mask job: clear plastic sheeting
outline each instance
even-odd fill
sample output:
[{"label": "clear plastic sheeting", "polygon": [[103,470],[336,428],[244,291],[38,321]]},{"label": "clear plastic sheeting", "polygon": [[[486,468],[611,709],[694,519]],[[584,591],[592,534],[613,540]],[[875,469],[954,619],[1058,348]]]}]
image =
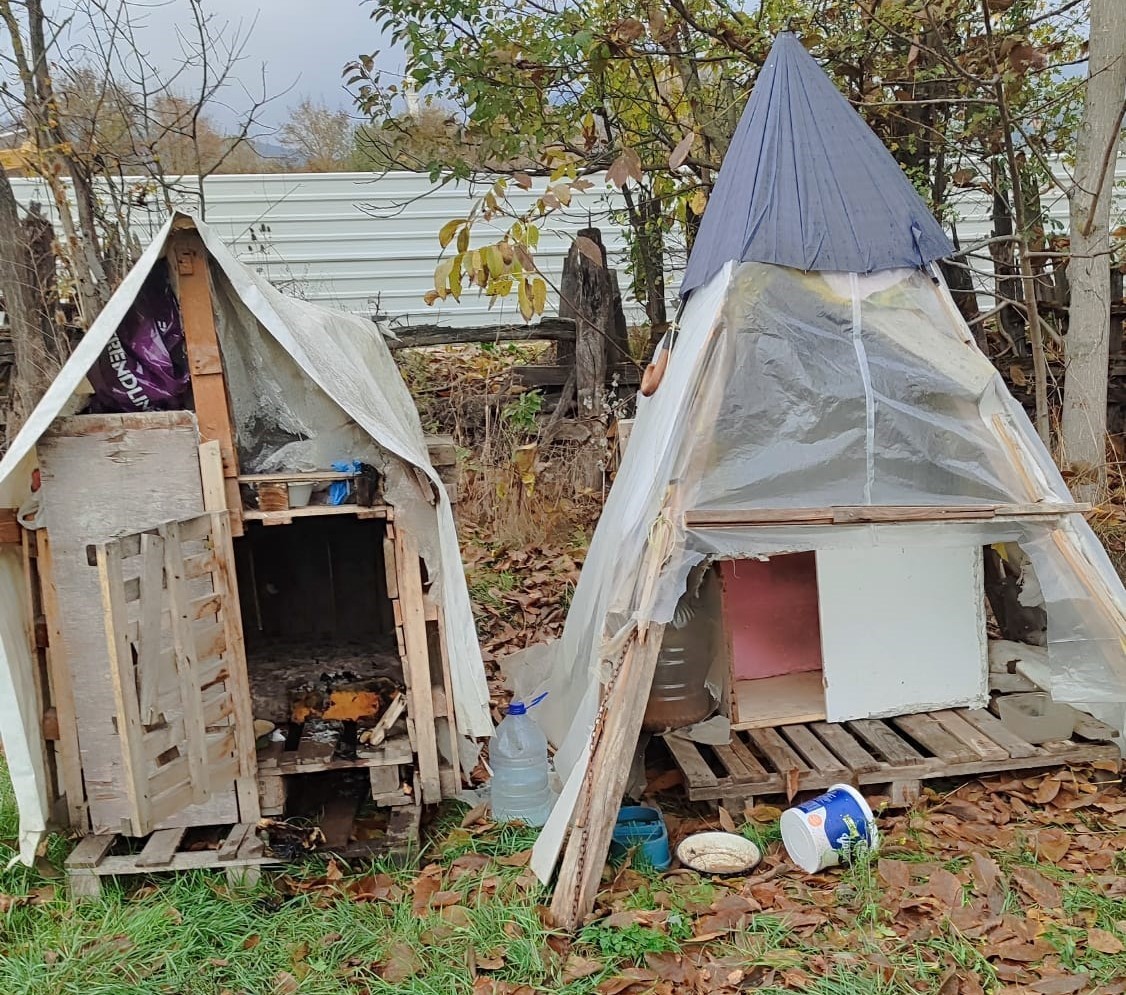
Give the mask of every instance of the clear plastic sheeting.
[{"label": "clear plastic sheeting", "polygon": [[[1070,505],[1072,500],[1051,458],[956,310],[939,273],[897,269],[870,275],[810,273],[754,262],[728,267],[690,297],[674,338],[664,382],[639,408],[625,457],[601,517],[560,639],[528,659],[513,680],[522,694],[550,689],[539,719],[557,749],[556,766],[566,785],[559,805],[573,804],[586,764],[602,690],[633,628],[669,620],[693,567],[702,562],[816,549],[920,544],[985,545],[1015,541],[1028,554],[1044,597],[1052,693],[1060,701],[1126,703],[1126,592],[1097,539],[1079,513],[1037,516],[1007,515],[1005,506]],[[979,520],[861,525],[736,525],[687,529],[684,512],[811,509],[860,506],[982,507],[989,516]],[[531,864],[544,880],[550,875],[570,809],[553,813]],[[656,542],[669,547],[654,584],[645,577],[646,554]]]},{"label": "clear plastic sheeting", "polygon": [[895,271],[864,277],[802,272],[752,262],[737,269],[723,313],[730,362],[723,381],[711,387],[722,394],[694,507],[701,509],[789,508],[873,504],[941,505],[1021,502],[1020,483],[979,411],[979,402],[997,375],[991,364],[956,335],[931,278],[916,271]]}]

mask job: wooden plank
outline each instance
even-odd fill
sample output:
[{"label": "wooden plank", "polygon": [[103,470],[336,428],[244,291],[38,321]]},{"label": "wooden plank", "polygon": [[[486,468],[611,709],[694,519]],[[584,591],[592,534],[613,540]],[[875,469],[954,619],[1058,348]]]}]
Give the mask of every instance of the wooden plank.
[{"label": "wooden plank", "polygon": [[227,515],[215,514],[212,518],[212,538],[216,567],[213,577],[214,587],[221,600],[220,621],[225,631],[227,682],[234,703],[235,749],[239,771],[236,787],[241,822],[255,822],[260,818],[257,784],[257,768],[252,699],[246,658],[242,616],[236,576],[231,521]]},{"label": "wooden plank", "polygon": [[253,833],[256,827],[255,823],[242,823],[234,825],[218,848],[217,859],[224,864],[237,858],[243,843],[247,836]]},{"label": "wooden plank", "polygon": [[841,761],[825,747],[807,727],[802,725],[779,726],[780,734],[814,770],[827,774],[845,774],[847,770]]},{"label": "wooden plank", "polygon": [[816,508],[711,510],[691,510],[685,513],[685,523],[688,528],[729,527],[784,524],[829,524],[888,523],[960,520],[972,521],[984,518],[1005,517],[1054,517],[1090,511],[1090,504],[1037,502],[1022,504],[947,506],[839,506]]},{"label": "wooden plank", "polygon": [[447,728],[448,748],[451,759],[451,766],[455,781],[455,789],[448,795],[452,797],[461,791],[463,780],[459,746],[460,740],[458,729],[450,663],[446,639],[444,615],[440,606],[435,606],[437,615],[437,635],[441,664],[443,691],[446,703],[445,718]]},{"label": "wooden plank", "polygon": [[[219,864],[215,850],[204,850],[200,851],[180,851],[174,856],[170,865],[163,870],[176,872],[193,870],[220,869],[248,866],[265,866],[281,863],[276,857],[263,856],[245,857],[241,855],[233,860]],[[135,857],[131,855],[106,857],[94,872],[100,876],[126,875],[144,873],[144,869],[137,867]]]},{"label": "wooden plank", "polygon": [[210,776],[206,754],[206,732],[199,681],[199,662],[196,637],[190,617],[190,595],[183,573],[183,554],[180,522],[170,522],[161,529],[165,556],[164,565],[171,621],[176,676],[178,680],[185,735],[185,745],[194,803],[205,801],[210,789]]},{"label": "wooden plank", "polygon": [[205,511],[222,511],[227,509],[227,495],[222,463],[221,447],[218,441],[213,439],[202,443],[199,447],[200,468],[204,507]]},{"label": "wooden plank", "polygon": [[956,712],[969,724],[983,733],[992,741],[1006,750],[1012,758],[1038,757],[1045,753],[1037,747],[1028,743],[1010,730],[995,716],[986,709],[961,709]]},{"label": "wooden plank", "polygon": [[281,523],[294,518],[311,517],[330,515],[355,515],[359,518],[379,518],[388,517],[388,507],[378,505],[369,507],[352,504],[340,505],[312,505],[279,511],[266,511],[247,509],[242,512],[243,519],[262,521],[267,524],[274,522]]},{"label": "wooden plank", "polygon": [[573,341],[575,337],[575,324],[572,319],[547,317],[532,325],[521,325],[509,323],[477,326],[469,328],[448,326],[429,323],[414,324],[396,328],[397,339],[387,340],[388,348],[393,351],[404,349],[448,344],[491,343],[506,341],[535,341],[540,340]]},{"label": "wooden plank", "polygon": [[690,741],[671,733],[662,737],[665,744],[688,781],[694,787],[705,787],[714,786],[719,783],[714,773],[704,759],[696,745]]},{"label": "wooden plank", "polygon": [[123,597],[120,554],[116,543],[97,544],[98,574],[104,608],[103,629],[107,642],[117,721],[117,732],[122,744],[122,760],[129,803],[128,817],[134,835],[143,836],[150,830],[150,798],[146,774],[147,760],[143,751],[143,727],[137,695],[132,649],[126,638],[124,623],[125,610]]},{"label": "wooden plank", "polygon": [[825,716],[825,695],[822,672],[816,671],[789,674],[752,680],[734,681],[735,713],[732,722],[732,729],[770,728],[784,724],[799,724],[823,720]]},{"label": "wooden plank", "polygon": [[1076,708],[1076,721],[1074,731],[1074,735],[1086,740],[1098,742],[1112,741],[1116,735],[1116,731],[1109,725],[1088,714]]},{"label": "wooden plank", "polygon": [[861,774],[858,779],[860,784],[878,784],[899,778],[906,779],[954,778],[969,777],[974,775],[1067,766],[1090,763],[1110,759],[1119,759],[1121,755],[1117,747],[1110,744],[1084,744],[1077,746],[1073,745],[1059,753],[1042,752],[1039,756],[1014,758],[1007,760],[977,760],[973,762],[947,765],[935,764],[920,765],[913,768],[889,769]]},{"label": "wooden plank", "polygon": [[413,537],[400,528],[396,537],[396,561],[398,569],[399,602],[403,616],[403,634],[406,652],[403,662],[404,677],[408,696],[408,712],[415,723],[422,801],[427,804],[435,804],[441,800],[441,792],[434,712],[431,696],[431,673],[418,549]]},{"label": "wooden plank", "polygon": [[88,825],[76,722],[72,680],[66,658],[66,645],[61,631],[52,557],[47,529],[41,528],[34,532],[37,549],[37,565],[42,605],[48,631],[48,648],[47,653],[48,679],[60,734],[55,749],[60,785],[65,795],[70,827],[79,832],[84,832]]},{"label": "wooden plank", "polygon": [[392,536],[388,536],[383,539],[383,549],[387,591],[389,599],[397,604],[398,594],[398,579],[395,555],[395,544]]},{"label": "wooden plank", "polygon": [[314,471],[292,471],[273,473],[240,474],[237,478],[240,483],[253,484],[299,482],[328,482],[350,480],[355,479],[360,473],[329,470],[316,470]]},{"label": "wooden plank", "polygon": [[154,831],[136,859],[137,867],[148,867],[155,868],[168,866],[177,851],[186,830],[182,827]]},{"label": "wooden plank", "polygon": [[766,769],[743,741],[738,734],[733,733],[728,745],[733,754],[741,762],[748,772],[749,783],[772,782],[776,777]]},{"label": "wooden plank", "polygon": [[929,713],[943,728],[957,739],[971,748],[983,760],[1006,760],[1011,756],[1007,750],[995,743],[978,729],[952,710],[942,710]]},{"label": "wooden plank", "polygon": [[747,730],[747,736],[771,762],[780,774],[785,775],[792,771],[802,772],[810,769],[807,764],[773,728]]},{"label": "wooden plank", "polygon": [[162,628],[161,624],[164,596],[164,541],[158,536],[146,533],[141,536],[140,619],[136,664],[141,692],[141,714],[145,725],[155,723],[157,704],[165,675],[161,666]]},{"label": "wooden plank", "polygon": [[971,762],[978,759],[976,752],[949,733],[936,721],[925,713],[897,716],[891,720],[896,726],[946,764]]},{"label": "wooden plank", "polygon": [[[621,665],[607,693],[600,712],[601,723],[595,732],[595,745],[584,773],[551,905],[552,918],[559,927],[569,931],[576,929],[592,906],[608,852],[612,832],[640,732],[643,710],[639,705],[652,682],[664,629],[663,625],[654,625],[630,639]],[[648,573],[653,579],[664,552],[652,548]],[[647,598],[644,585],[641,598]]]},{"label": "wooden plank", "polygon": [[847,723],[847,727],[859,740],[884,759],[887,763],[898,766],[909,766],[924,762],[925,758],[912,746],[893,731],[884,721],[877,719],[858,719]]},{"label": "wooden plank", "polygon": [[[41,606],[37,575],[34,569],[35,553],[34,533],[21,530],[20,545],[21,562],[24,586],[23,599],[23,618],[27,648],[32,658],[32,674],[35,700],[31,706],[45,719],[51,704],[49,682],[46,676],[46,662],[44,651],[47,642],[45,627],[41,632],[38,618]],[[52,803],[62,792],[56,780],[56,773],[51,763],[53,748],[48,746],[47,726],[45,721],[41,725],[42,734],[29,746],[35,750],[40,768],[46,775],[45,793]]]},{"label": "wooden plank", "polygon": [[0,508],[0,544],[12,544],[17,545],[21,543],[24,530],[19,524],[17,517],[17,508]]},{"label": "wooden plank", "polygon": [[818,722],[808,725],[812,732],[845,764],[846,768],[854,772],[873,771],[885,766],[864,749],[853,737],[846,728],[840,725]]},{"label": "wooden plank", "polygon": [[711,744],[711,748],[726,771],[729,778],[734,782],[746,782],[751,778],[752,772],[743,761],[741,757],[735,753],[729,744]]},{"label": "wooden plank", "polygon": [[241,498],[237,479],[239,468],[230,403],[223,371],[220,347],[216,327],[207,251],[197,231],[185,228],[174,232],[170,240],[170,251],[177,273],[177,293],[192,385],[192,393],[202,441],[219,441],[228,508],[232,515],[232,532],[241,535]]},{"label": "wooden plank", "polygon": [[117,838],[117,833],[110,834],[88,835],[83,838],[65,860],[65,865],[68,869],[73,868],[85,869],[97,867],[113,846]]}]

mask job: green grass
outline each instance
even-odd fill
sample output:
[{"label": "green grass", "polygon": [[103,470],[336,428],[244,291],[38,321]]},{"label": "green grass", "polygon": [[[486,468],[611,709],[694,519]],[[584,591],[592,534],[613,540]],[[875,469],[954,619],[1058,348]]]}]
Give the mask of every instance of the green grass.
[{"label": "green grass", "polygon": [[[422,859],[441,896],[414,907],[415,873],[379,866],[352,868],[399,890],[386,901],[356,901],[347,890],[352,876],[328,886],[323,860],[267,878],[253,891],[230,891],[222,875],[203,872],[106,882],[102,898],[71,906],[57,872],[69,843],[55,837],[38,867],[0,870],[0,993],[6,995],[183,995],[471,995],[481,975],[541,994],[590,995],[625,971],[663,964],[680,953],[705,959],[715,979],[738,976],[730,988],[768,993],[803,991],[813,995],[939,995],[952,973],[977,976],[989,994],[1001,987],[993,966],[983,958],[980,940],[969,939],[942,917],[928,934],[897,931],[875,858],[860,857],[835,877],[817,902],[800,874],[773,882],[790,898],[745,919],[737,928],[701,944],[694,933],[711,906],[741,887],[726,880],[621,869],[605,898],[619,914],[582,928],[569,951],[589,967],[585,977],[567,981],[567,941],[543,925],[546,896],[525,865],[537,831],[521,825],[462,828],[463,807],[450,804],[431,828],[433,840]],[[1092,926],[1122,937],[1126,899],[1102,894],[1092,881],[1041,863],[1035,866],[1060,887],[1065,907],[1044,933],[1065,969],[1088,972],[1091,988],[1126,976],[1126,954],[1104,954],[1090,948],[1087,931]],[[17,828],[14,800],[0,759],[0,860],[7,861]],[[1020,841],[1011,850],[990,852],[1006,871],[1034,862]],[[777,847],[777,826],[768,823],[741,830],[764,847]],[[790,924],[785,908],[825,913],[822,925]],[[929,858],[955,872],[967,859],[947,852]],[[917,857],[897,842],[896,860]],[[1011,912],[1023,914],[1013,892]]]}]

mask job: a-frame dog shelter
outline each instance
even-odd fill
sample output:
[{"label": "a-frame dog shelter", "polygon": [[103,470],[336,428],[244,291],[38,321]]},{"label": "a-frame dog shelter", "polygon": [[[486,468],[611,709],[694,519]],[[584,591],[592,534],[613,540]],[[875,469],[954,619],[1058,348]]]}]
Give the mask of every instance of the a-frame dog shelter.
[{"label": "a-frame dog shelter", "polygon": [[[890,754],[929,770],[923,748],[977,761],[964,769],[978,771],[1067,761],[1016,740],[987,710],[988,676],[982,549],[1021,550],[1029,565],[1024,590],[1045,609],[1051,693],[1057,701],[1080,703],[1121,730],[1126,689],[1126,599],[1121,582],[1024,412],[975,342],[935,266],[953,247],[891,156],[792,34],[781,34],[762,69],[703,218],[682,284],[683,305],[662,383],[639,407],[626,452],[589,550],[562,637],[515,673],[518,691],[551,690],[538,717],[553,744],[564,791],[535,849],[532,866],[546,882],[562,854],[552,909],[557,923],[574,928],[592,906],[665,630],[683,600],[695,596],[724,620],[711,663],[714,694],[733,728],[753,730],[752,747],[733,736],[726,755],[752,782],[819,786],[815,761],[837,780],[862,772],[854,753],[890,770]],[[752,615],[751,638],[773,630],[810,644],[814,665],[740,671],[732,611]],[[769,592],[794,581],[795,604],[763,610]],[[1117,748],[1103,743],[1067,756],[1117,757]],[[799,612],[805,620],[805,634],[788,625]]]},{"label": "a-frame dog shelter", "polygon": [[[265,812],[281,814],[289,775],[370,769],[372,797],[391,805],[433,803],[458,791],[469,740],[491,734],[487,690],[448,496],[430,461],[417,411],[377,326],[367,319],[285,296],[241,263],[205,223],[177,213],[166,223],[84,337],[0,462],[0,647],[0,730],[20,812],[20,855],[29,862],[51,820],[98,839],[153,834],[150,867],[174,866],[175,841],[186,827],[215,824],[249,827]],[[159,269],[177,297],[191,387],[184,409],[81,413],[89,394],[87,377]],[[266,681],[280,660],[290,668],[281,677],[315,687],[325,669],[378,673],[403,690],[371,750],[353,742],[346,756],[316,738],[266,747],[255,742],[256,680]],[[311,489],[343,488],[344,501],[307,500]],[[239,858],[245,830],[229,837],[220,860]],[[373,694],[348,697],[376,718]],[[91,869],[111,845],[91,842]]]}]

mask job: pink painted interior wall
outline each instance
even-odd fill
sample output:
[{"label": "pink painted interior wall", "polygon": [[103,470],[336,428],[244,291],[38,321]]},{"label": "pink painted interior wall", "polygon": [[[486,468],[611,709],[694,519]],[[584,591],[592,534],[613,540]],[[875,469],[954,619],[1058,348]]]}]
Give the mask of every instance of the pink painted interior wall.
[{"label": "pink painted interior wall", "polygon": [[734,678],[738,680],[762,678],[822,669],[822,658],[815,553],[811,551],[776,556],[766,560],[723,561],[720,565],[724,586],[725,612],[731,632]]}]

